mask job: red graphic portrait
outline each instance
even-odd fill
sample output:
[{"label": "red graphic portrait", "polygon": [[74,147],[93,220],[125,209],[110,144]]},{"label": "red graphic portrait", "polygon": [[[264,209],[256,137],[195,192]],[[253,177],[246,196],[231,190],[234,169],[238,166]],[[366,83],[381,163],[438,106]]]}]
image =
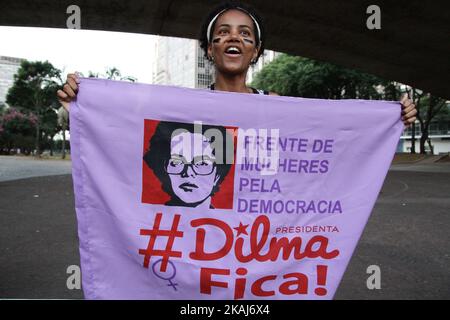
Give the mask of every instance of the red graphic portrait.
[{"label": "red graphic portrait", "polygon": [[171,206],[195,207],[225,209],[232,209],[233,203],[235,163],[235,149],[237,138],[237,128],[213,125],[159,121],[145,119],[144,124],[143,174],[142,203],[161,204]]}]

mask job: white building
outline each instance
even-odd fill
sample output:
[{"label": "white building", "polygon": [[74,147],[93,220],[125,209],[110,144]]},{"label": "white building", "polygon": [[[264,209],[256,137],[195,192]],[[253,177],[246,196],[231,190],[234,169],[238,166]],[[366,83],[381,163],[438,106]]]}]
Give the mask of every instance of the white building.
[{"label": "white building", "polygon": [[3,56],[0,56],[0,104],[5,103],[8,90],[12,87],[14,80],[14,76],[18,70],[23,59],[19,58]]},{"label": "white building", "polygon": [[213,82],[213,69],[211,65],[204,56],[203,50],[199,46],[198,41],[189,39],[159,36],[155,45],[156,57],[153,69],[153,84],[172,85],[193,88],[205,88]]},{"label": "white building", "polygon": [[[159,36],[156,42],[155,47],[156,57],[153,68],[153,84],[172,85],[193,88],[205,88],[214,82],[214,67],[204,56],[203,50],[201,49],[197,40]],[[247,83],[251,82],[256,74],[268,63],[274,60],[280,54],[273,51],[265,50],[264,54],[260,57],[257,64],[250,67],[247,77]]]},{"label": "white building", "polygon": [[[432,150],[434,155],[445,154],[450,152],[450,123],[439,124],[435,123],[431,123],[429,131],[429,137],[433,150]],[[405,152],[409,153],[411,150],[412,138],[411,133],[411,129],[406,129],[403,133],[401,137],[397,148],[397,152]],[[421,132],[419,123],[415,122],[415,149],[416,153],[420,153],[420,142]],[[431,153],[428,142],[425,145],[425,149],[427,153]]]}]

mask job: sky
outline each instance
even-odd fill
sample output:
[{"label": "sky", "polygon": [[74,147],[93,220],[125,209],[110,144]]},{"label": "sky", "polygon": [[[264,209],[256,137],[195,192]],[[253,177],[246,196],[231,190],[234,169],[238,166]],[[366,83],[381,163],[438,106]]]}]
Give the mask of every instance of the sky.
[{"label": "sky", "polygon": [[152,65],[155,58],[154,48],[156,36],[148,35],[117,32],[46,28],[12,27],[0,26],[0,56],[7,56],[27,59],[31,61],[42,60],[47,60],[63,71],[64,80],[67,73],[78,71],[87,76],[89,71],[97,73],[104,73],[108,67],[117,67],[123,76],[131,76],[137,78],[137,82],[152,83]]}]

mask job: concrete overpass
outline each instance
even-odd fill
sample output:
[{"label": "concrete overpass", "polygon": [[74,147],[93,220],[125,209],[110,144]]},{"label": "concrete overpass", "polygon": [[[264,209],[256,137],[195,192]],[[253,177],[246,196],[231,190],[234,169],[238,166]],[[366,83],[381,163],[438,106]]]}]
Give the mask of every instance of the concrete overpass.
[{"label": "concrete overpass", "polygon": [[[450,95],[449,77],[450,73],[450,6],[447,0],[424,1],[420,0],[379,0],[375,1],[359,0],[332,1],[318,0],[313,1],[299,0],[254,0],[246,2],[254,6],[265,17],[267,28],[266,48],[291,54],[304,56],[368,72],[390,80],[395,80],[449,99]],[[193,0],[75,0],[1,0],[0,25],[66,28],[67,7],[73,3],[81,7],[81,29],[87,29],[141,33],[190,38],[196,38],[202,19],[210,9],[221,1]],[[370,30],[366,27],[367,7],[372,4],[378,5],[381,10],[381,30]],[[70,47],[70,40],[59,45]],[[55,50],[61,49],[55,39]]]}]

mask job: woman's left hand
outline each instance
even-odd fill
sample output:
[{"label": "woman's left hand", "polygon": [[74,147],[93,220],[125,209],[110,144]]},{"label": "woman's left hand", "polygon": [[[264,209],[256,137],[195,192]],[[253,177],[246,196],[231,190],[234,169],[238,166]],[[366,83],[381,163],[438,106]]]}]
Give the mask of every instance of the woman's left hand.
[{"label": "woman's left hand", "polygon": [[409,99],[407,94],[404,94],[404,95],[400,101],[402,108],[402,120],[404,124],[404,125],[408,127],[412,125],[416,119],[417,110],[415,105],[411,99]]}]

